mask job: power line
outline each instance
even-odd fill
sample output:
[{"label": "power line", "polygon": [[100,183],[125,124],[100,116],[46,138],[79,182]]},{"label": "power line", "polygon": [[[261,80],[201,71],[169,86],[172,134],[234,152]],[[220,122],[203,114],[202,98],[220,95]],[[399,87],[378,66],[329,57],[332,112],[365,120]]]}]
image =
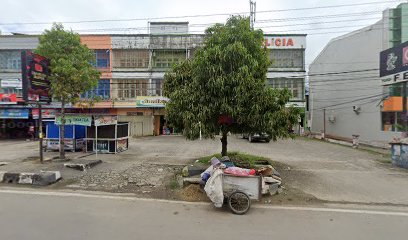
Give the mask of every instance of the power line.
[{"label": "power line", "polygon": [[[262,20],[258,20],[257,23],[282,22],[310,19],[319,18],[331,18],[335,17],[338,18],[356,16],[362,15],[366,16],[375,13],[379,14],[380,12],[375,11],[375,12],[371,11],[370,12],[348,13],[344,14],[324,15],[313,16],[307,17],[285,18],[272,19]],[[126,27],[120,28],[106,28],[84,29],[76,29],[78,30],[73,29],[73,31],[79,32],[86,31],[118,31],[139,30],[146,30],[150,28],[156,28],[153,26],[149,27],[132,27],[124,28]],[[189,24],[189,27],[204,27],[209,26],[214,24],[216,23],[203,23],[201,24]],[[34,31],[25,31],[21,33],[34,33],[44,31],[42,30],[38,30]],[[314,23],[309,23],[312,24],[316,24]],[[299,25],[303,25],[305,24],[301,24]],[[258,26],[261,27],[263,26]]]},{"label": "power line", "polygon": [[[362,15],[366,16],[375,13],[379,14],[380,12],[375,11],[375,12],[371,11],[369,12],[349,13],[342,14],[326,15],[322,15],[306,17],[286,18],[270,19],[262,20],[258,20],[257,23],[282,22],[301,20],[319,18],[330,18],[334,17],[338,18],[345,17],[349,17],[353,16]],[[128,30],[146,30],[150,28],[156,28],[153,26],[149,27],[144,27],[120,28],[116,28],[88,29],[84,29],[72,30],[75,31],[82,31],[101,30],[114,30],[116,29],[125,31]],[[203,27],[212,25],[217,23],[213,23],[191,24],[189,24],[189,27]],[[30,31],[33,32],[38,32],[36,31]],[[41,31],[43,30],[39,30],[37,31]]]},{"label": "power line", "polygon": [[[380,100],[381,101],[385,98],[381,97],[378,97],[380,98],[375,98],[371,100],[364,102],[359,102],[358,105],[364,105],[368,104],[373,103]],[[334,110],[338,110],[350,108],[350,104],[349,106],[345,106],[333,108],[325,109],[328,110],[332,111]],[[324,110],[322,109],[312,109],[318,111],[320,110]]]},{"label": "power line", "polygon": [[309,83],[310,87],[319,86],[324,86],[319,84],[315,85],[315,83],[335,83],[340,82],[340,84],[344,84],[343,83],[348,81],[359,82],[374,81],[379,81],[379,76],[371,76],[361,77],[357,76],[353,78],[344,78],[328,80],[312,81],[309,80]]},{"label": "power line", "polygon": [[383,13],[380,11],[368,11],[364,12],[350,13],[334,14],[322,15],[323,14],[318,15],[301,17],[281,18],[277,18],[258,20],[256,24],[260,23],[279,22],[287,22],[292,21],[317,19],[338,18],[343,18],[364,15],[362,16],[373,15],[377,15]]},{"label": "power line", "polygon": [[[147,27],[133,27],[131,28],[104,28],[86,29],[82,29],[74,30],[72,31],[81,32],[90,32],[95,31],[93,32],[104,31],[102,32],[109,31],[118,31],[143,30],[150,29]],[[326,28],[311,28],[309,29],[291,29],[283,31],[277,31],[279,32],[278,33],[292,31],[304,31],[309,30],[311,31],[323,29],[328,29]],[[333,28],[346,28],[367,26],[365,25],[346,25],[348,26],[344,26],[332,27]],[[204,27],[213,24],[209,23],[211,24],[192,24],[188,26],[191,27]],[[34,31],[20,31],[20,33],[35,33],[40,32],[43,30],[38,30]],[[284,27],[282,26],[264,26],[264,28],[277,27]],[[202,34],[204,32],[202,31],[190,31],[190,33],[197,32]],[[171,33],[169,31],[169,34],[180,34],[179,32],[175,32]],[[336,16],[341,17],[338,15],[326,15],[327,17],[332,16]],[[309,23],[310,26],[311,25],[316,24],[318,23]],[[366,15],[373,12],[366,12],[365,16]],[[269,19],[271,20],[264,20],[265,22],[267,21],[271,21],[274,19]],[[342,17],[350,17],[343,14],[344,16]],[[295,19],[303,19],[301,18],[292,18]],[[342,20],[345,21],[353,21],[351,20]],[[308,25],[308,24],[298,24],[301,25]],[[356,22],[360,19],[355,19]],[[336,22],[342,22],[340,21],[333,21]],[[324,16],[318,16],[321,17],[326,17]],[[290,26],[288,25],[283,25],[286,26]],[[325,23],[329,23],[331,22],[327,22]],[[276,34],[277,32],[273,32]],[[288,21],[288,19],[285,20]],[[321,22],[324,23],[326,22]],[[322,33],[317,33],[320,34]]]},{"label": "power line", "polygon": [[[110,32],[121,31],[127,31],[134,30],[132,31],[143,30],[153,29],[149,27],[124,27],[122,28],[100,28],[78,29],[74,29],[71,31],[78,32],[107,32],[112,31]],[[312,31],[324,29],[341,28],[363,27],[368,25],[349,25],[345,26],[325,27],[316,28],[300,29],[291,29],[276,31],[274,32],[277,33],[295,31]],[[343,22],[348,22],[365,21],[371,19],[378,19],[376,18],[364,18],[362,19],[354,19],[337,21],[319,22],[306,23],[302,24],[297,24],[298,26],[303,25],[310,25],[323,24]],[[292,24],[290,25],[277,25],[263,26],[259,26],[258,29],[269,28],[276,28],[289,27],[294,25]],[[193,24],[189,25],[189,28],[202,28],[207,27],[213,25],[213,22],[208,24],[199,24],[195,25]],[[31,30],[29,31],[19,31],[19,33],[38,33],[44,30]],[[190,30],[189,33],[202,33],[205,31],[199,30]],[[182,34],[176,31],[174,32],[166,32],[169,34]]]},{"label": "power line", "polygon": [[[239,15],[243,14],[247,14],[250,12],[244,11],[245,12],[226,13],[204,14],[196,15],[174,16],[157,17],[141,18],[119,19],[108,19],[92,20],[70,21],[60,21],[60,23],[83,23],[106,22],[115,22],[138,21],[147,21],[165,19],[191,18],[205,17],[222,16]],[[320,9],[335,8],[350,7],[371,5],[391,3],[401,2],[402,1],[397,1],[388,1],[370,2],[351,4],[332,5],[324,6],[297,8],[285,9],[271,10],[257,11],[257,13],[264,13],[281,12],[296,11],[313,10]],[[54,22],[17,22],[13,23],[10,22],[6,23],[0,23],[0,25],[42,25],[51,24]]]},{"label": "power line", "polygon": [[[378,18],[374,17],[376,18],[371,17],[371,18],[352,19],[344,20],[329,21],[319,22],[301,23],[296,24],[297,26],[306,25],[313,25],[324,24],[335,23],[352,22],[360,21],[375,20],[375,19],[378,20]],[[292,24],[288,24],[286,25],[281,25],[263,26],[258,27],[260,28],[273,28],[290,27],[294,25]]]},{"label": "power line", "polygon": [[[312,63],[315,65],[334,65],[347,64],[351,64],[368,63],[378,63],[378,61],[358,61],[356,62],[333,62],[327,63],[329,62],[319,63]],[[309,66],[313,64],[311,63],[307,64],[304,65],[309,65]]]},{"label": "power line", "polygon": [[359,98],[352,100],[348,101],[335,104],[329,105],[315,109],[312,110],[320,110],[332,107],[343,105],[349,103],[357,102],[363,100],[369,99],[382,96],[386,96],[387,95],[383,93],[381,94],[373,95],[369,97]]},{"label": "power line", "polygon": [[372,96],[372,94],[368,95],[365,95],[361,96],[361,94],[357,95],[351,95],[346,97],[332,98],[312,98],[313,100],[313,102],[327,102],[331,101],[346,100],[357,97],[370,97]]},{"label": "power line", "polygon": [[[311,94],[315,94],[317,93],[321,94],[322,92],[326,93],[327,92],[338,92],[336,91],[343,92],[350,92],[357,91],[359,92],[371,89],[372,90],[378,89],[379,90],[383,89],[381,85],[377,85],[375,88],[376,85],[372,84],[368,85],[369,84],[366,84],[362,85],[358,85],[357,87],[353,85],[347,85],[343,87],[348,87],[346,88],[341,89],[337,90],[340,85],[333,86],[335,85],[330,85],[326,86],[328,87],[327,89],[323,89],[319,88],[318,89],[314,88],[310,88],[308,89]],[[336,94],[334,93],[330,93],[331,95]]]},{"label": "power line", "polygon": [[317,73],[313,74],[309,74],[294,76],[286,76],[289,77],[294,77],[292,78],[299,77],[304,77],[319,76],[334,75],[338,75],[352,73],[366,72],[373,71],[378,71],[379,69],[375,68],[377,69],[369,69],[355,70],[349,71],[333,72]]}]

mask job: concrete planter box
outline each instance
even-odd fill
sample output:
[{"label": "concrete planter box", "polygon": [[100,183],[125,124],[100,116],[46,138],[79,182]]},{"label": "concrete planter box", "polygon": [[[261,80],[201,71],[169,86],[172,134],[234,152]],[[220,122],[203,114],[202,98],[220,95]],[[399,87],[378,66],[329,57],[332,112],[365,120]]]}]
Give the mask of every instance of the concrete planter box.
[{"label": "concrete planter box", "polygon": [[391,147],[391,152],[392,164],[396,166],[408,169],[408,144],[406,143],[390,143]]}]

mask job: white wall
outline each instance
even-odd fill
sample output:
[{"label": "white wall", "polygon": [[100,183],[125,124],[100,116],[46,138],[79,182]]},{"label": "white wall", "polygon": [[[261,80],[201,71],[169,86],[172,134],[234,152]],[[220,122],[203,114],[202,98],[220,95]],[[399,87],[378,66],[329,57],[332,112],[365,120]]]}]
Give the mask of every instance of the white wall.
[{"label": "white wall", "polygon": [[[323,108],[326,108],[326,134],[347,138],[351,138],[353,134],[358,134],[363,142],[373,143],[390,141],[395,136],[400,136],[400,133],[385,132],[381,131],[381,96],[373,97],[371,96],[383,94],[383,89],[379,76],[379,70],[373,70],[364,72],[346,73],[334,75],[322,75],[316,76],[316,74],[335,72],[348,72],[379,68],[379,54],[383,47],[383,22],[381,21],[371,26],[332,40],[328,44],[311,65],[309,71],[312,132],[319,132],[323,130]],[[360,113],[356,114],[353,110],[353,106],[357,106],[361,107]],[[334,117],[336,121],[329,121],[330,118]]]}]

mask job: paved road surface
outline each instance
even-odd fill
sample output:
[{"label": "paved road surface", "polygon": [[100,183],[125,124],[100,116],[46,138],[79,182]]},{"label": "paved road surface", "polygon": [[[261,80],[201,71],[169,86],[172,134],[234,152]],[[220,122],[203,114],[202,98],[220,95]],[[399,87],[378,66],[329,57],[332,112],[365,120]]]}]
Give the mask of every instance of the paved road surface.
[{"label": "paved road surface", "polygon": [[141,239],[164,239],[168,240],[193,239],[300,239],[308,240],[331,239],[356,239],[407,239],[408,212],[359,211],[353,210],[330,210],[322,211],[314,209],[258,208],[253,208],[247,215],[239,216],[234,215],[225,210],[217,210],[204,203],[196,204],[180,203],[150,200],[139,200],[128,197],[99,196],[82,194],[66,194],[59,192],[20,192],[20,190],[0,190],[0,239],[15,240],[38,240],[51,239],[68,240]]}]

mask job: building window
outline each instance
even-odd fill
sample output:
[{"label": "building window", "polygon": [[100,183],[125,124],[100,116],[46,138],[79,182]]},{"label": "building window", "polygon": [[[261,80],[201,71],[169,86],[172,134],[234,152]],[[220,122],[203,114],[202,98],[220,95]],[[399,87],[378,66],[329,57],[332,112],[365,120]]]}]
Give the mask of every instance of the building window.
[{"label": "building window", "polygon": [[154,50],[153,53],[153,65],[152,63],[153,68],[168,68],[175,64],[185,60],[186,58],[186,50]]},{"label": "building window", "polygon": [[147,50],[132,50],[120,49],[116,50],[116,48],[113,52],[113,67],[120,68],[148,68],[149,64],[149,51]]},{"label": "building window", "polygon": [[268,85],[272,87],[272,88],[281,89],[287,88],[292,94],[292,96],[291,100],[303,101],[304,99],[304,79],[302,78],[271,78],[266,81],[268,81]]},{"label": "building window", "polygon": [[269,51],[269,59],[271,62],[270,68],[293,68],[304,69],[304,50],[302,49],[272,49],[270,50]]},{"label": "building window", "polygon": [[21,70],[21,50],[9,50],[5,51],[1,50],[0,53],[0,69],[9,70]]},{"label": "building window", "polygon": [[98,86],[91,90],[84,93],[81,97],[87,99],[91,99],[97,97],[104,99],[104,100],[109,99],[110,99],[110,80],[108,79],[100,79],[98,83]]},{"label": "building window", "polygon": [[112,93],[114,98],[123,99],[121,100],[130,99],[134,99],[138,96],[148,96],[149,83],[149,79],[114,79],[112,85]]},{"label": "building window", "polygon": [[401,132],[403,127],[403,117],[402,112],[382,112],[382,131],[390,131]]},{"label": "building window", "polygon": [[151,81],[150,90],[150,95],[153,96],[162,96],[163,94],[163,79],[154,79]]},{"label": "building window", "polygon": [[113,98],[124,99],[122,100],[129,99],[134,99],[139,96],[162,96],[163,92],[163,79],[151,79],[153,80],[145,79],[114,79],[112,83],[112,92]]},{"label": "building window", "polygon": [[110,51],[108,50],[95,50],[95,59],[96,59],[94,67],[99,68],[109,68],[110,66]]},{"label": "building window", "polygon": [[395,83],[397,84],[387,85],[389,86],[384,86],[385,90],[385,91],[389,93],[388,95],[391,96],[396,96],[400,97],[403,96],[403,83]]},{"label": "building window", "polygon": [[[0,95],[1,94],[16,94],[17,97],[22,97],[22,89],[20,88],[12,87],[0,87]],[[0,86],[1,86],[1,81],[2,81],[0,78]]]},{"label": "building window", "polygon": [[403,104],[403,98],[404,94],[403,89],[403,83],[396,83],[388,86],[384,86],[384,92],[390,96],[383,100],[383,110],[381,114],[382,120],[382,131],[391,131],[400,132],[404,131],[403,125],[404,127]]}]

